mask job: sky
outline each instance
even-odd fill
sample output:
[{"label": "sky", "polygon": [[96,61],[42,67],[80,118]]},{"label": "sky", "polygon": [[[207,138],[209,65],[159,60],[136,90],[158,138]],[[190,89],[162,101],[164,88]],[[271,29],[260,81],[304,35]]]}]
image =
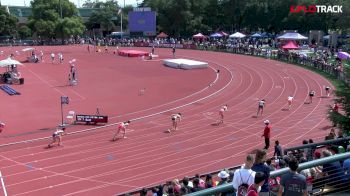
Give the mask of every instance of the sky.
[{"label": "sky", "polygon": [[[32,0],[0,0],[1,4],[4,5],[21,6],[25,6],[23,5],[30,6],[30,1]],[[81,7],[85,1],[86,0],[68,0],[74,3],[77,7],[80,4]],[[137,2],[137,0],[125,0],[125,4],[128,5],[133,5],[135,6]],[[118,0],[118,4],[121,5],[123,5],[123,0]],[[139,3],[143,2],[141,1],[143,0],[138,0]],[[106,1],[104,0],[99,0],[102,1]]]}]

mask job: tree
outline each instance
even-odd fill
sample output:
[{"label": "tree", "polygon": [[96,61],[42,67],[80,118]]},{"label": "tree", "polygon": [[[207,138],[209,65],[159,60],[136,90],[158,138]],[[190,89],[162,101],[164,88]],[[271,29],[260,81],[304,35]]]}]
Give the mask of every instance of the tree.
[{"label": "tree", "polygon": [[[32,15],[29,20],[29,27],[38,35],[43,37],[50,38],[56,37],[57,33],[62,39],[62,43],[66,36],[72,35],[71,32],[82,34],[85,28],[81,20],[77,19],[77,9],[74,4],[67,0],[49,0],[51,1],[43,0],[33,0],[31,3],[32,11]],[[70,25],[70,26],[66,28],[64,25]],[[76,24],[73,26],[70,24]],[[71,28],[68,31],[67,28]]]},{"label": "tree", "polygon": [[62,20],[61,20],[57,27],[57,32],[62,31],[64,35],[76,36],[79,35],[83,34],[85,27],[83,23],[79,17],[66,17]]},{"label": "tree", "polygon": [[[112,30],[114,30],[116,26],[116,25],[120,23],[121,18],[119,14],[118,16],[118,11],[120,8],[117,1],[113,0],[109,0],[105,2],[94,1],[96,2],[88,1],[82,6],[84,6],[92,8],[99,8],[98,10],[93,12],[88,21],[86,25],[88,29],[92,29],[97,26],[99,26],[105,30],[108,35]],[[123,17],[123,22],[124,24],[125,17]]]},{"label": "tree", "polygon": [[30,37],[32,34],[32,32],[30,28],[26,26],[21,26],[18,31],[19,36],[22,40],[23,39]]},{"label": "tree", "polygon": [[[336,92],[337,93],[335,93],[337,97],[335,101],[336,102],[341,106],[342,110],[343,111],[337,112],[332,112],[332,109],[329,113],[329,118],[333,123],[334,124],[345,133],[350,136],[350,85],[349,83],[341,82],[337,87]],[[345,77],[350,78],[350,69],[349,67],[345,67],[345,71],[344,73]]]},{"label": "tree", "polygon": [[5,7],[4,7],[0,5],[0,36],[5,36],[14,35],[16,32],[16,28],[17,18],[11,15],[6,11]]}]

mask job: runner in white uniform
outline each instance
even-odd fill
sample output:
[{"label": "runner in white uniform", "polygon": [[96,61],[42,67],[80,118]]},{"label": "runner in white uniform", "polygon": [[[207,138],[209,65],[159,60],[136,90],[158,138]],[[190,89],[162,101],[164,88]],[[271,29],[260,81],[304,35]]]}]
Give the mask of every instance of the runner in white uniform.
[{"label": "runner in white uniform", "polygon": [[181,120],[181,118],[182,114],[180,113],[176,113],[178,114],[172,114],[171,116],[172,124],[172,128],[167,130],[169,131],[168,132],[170,133],[171,131],[175,131],[177,130],[178,122],[182,121]]},{"label": "runner in white uniform", "polygon": [[327,87],[326,85],[325,90],[328,98],[330,95],[330,87],[328,86]]},{"label": "runner in white uniform", "polygon": [[287,98],[288,102],[288,110],[290,110],[292,105],[292,103],[294,99],[294,97],[292,96],[288,96],[288,100]]},{"label": "runner in white uniform", "polygon": [[52,136],[52,141],[48,146],[49,148],[52,147],[53,144],[57,142],[59,147],[62,140],[62,137],[65,133],[65,128],[61,128],[63,129],[59,129],[54,132]]},{"label": "runner in white uniform", "polygon": [[259,101],[258,104],[258,109],[256,117],[258,117],[259,115],[259,111],[260,113],[260,117],[261,115],[262,116],[265,105],[265,99],[263,99]]},{"label": "runner in white uniform", "polygon": [[219,111],[220,120],[219,121],[217,124],[220,125],[218,124],[223,124],[224,122],[224,111],[225,113],[228,109],[228,105],[227,104],[223,106],[222,106]]},{"label": "runner in white uniform", "polygon": [[125,121],[127,122],[123,122],[118,125],[118,127],[117,131],[114,136],[112,140],[115,141],[117,137],[117,135],[121,132],[119,131],[123,131],[123,138],[127,138],[126,135],[126,130],[130,123],[130,121]]},{"label": "runner in white uniform", "polygon": [[52,65],[55,61],[55,55],[52,51],[51,56]]}]

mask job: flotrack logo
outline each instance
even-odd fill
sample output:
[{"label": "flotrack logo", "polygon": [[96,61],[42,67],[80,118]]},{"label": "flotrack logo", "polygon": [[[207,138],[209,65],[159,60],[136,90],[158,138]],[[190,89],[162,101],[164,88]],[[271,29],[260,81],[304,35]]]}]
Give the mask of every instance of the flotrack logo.
[{"label": "flotrack logo", "polygon": [[294,5],[290,6],[290,13],[298,13],[302,11],[305,13],[343,13],[341,5],[332,5],[334,6],[328,5],[319,5],[301,6],[297,6]]}]

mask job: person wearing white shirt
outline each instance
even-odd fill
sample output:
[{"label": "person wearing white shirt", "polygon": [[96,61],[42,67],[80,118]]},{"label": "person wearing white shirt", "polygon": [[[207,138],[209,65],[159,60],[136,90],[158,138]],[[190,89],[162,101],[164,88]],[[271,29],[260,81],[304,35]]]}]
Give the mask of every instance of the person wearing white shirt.
[{"label": "person wearing white shirt", "polygon": [[228,109],[228,105],[227,104],[223,106],[222,106],[219,111],[220,121],[219,119],[218,125],[221,124],[225,123],[224,122],[224,111],[225,113]]},{"label": "person wearing white shirt", "polygon": [[52,52],[50,56],[51,56],[52,65],[55,61],[55,54]]},{"label": "person wearing white shirt", "polygon": [[58,129],[53,133],[52,137],[52,141],[48,146],[49,148],[53,147],[51,146],[57,142],[58,146],[60,146],[61,145],[62,137],[65,133],[65,127],[61,128],[63,129]]},{"label": "person wearing white shirt", "polygon": [[182,121],[181,120],[182,114],[180,113],[176,113],[178,114],[172,114],[171,116],[172,124],[172,128],[167,130],[169,131],[168,132],[170,133],[172,131],[176,131],[178,126],[178,122]]},{"label": "person wearing white shirt", "polygon": [[288,96],[287,101],[288,99],[288,110],[290,110],[293,102],[294,98],[293,96]]},{"label": "person wearing white shirt", "polygon": [[253,184],[254,183],[255,173],[257,173],[250,169],[253,166],[254,162],[254,157],[250,154],[246,156],[245,164],[243,164],[241,168],[236,170],[234,173],[234,177],[232,183],[235,190],[237,194],[235,195],[244,195],[243,193],[237,192],[243,190],[239,190],[243,183],[249,186]]}]

